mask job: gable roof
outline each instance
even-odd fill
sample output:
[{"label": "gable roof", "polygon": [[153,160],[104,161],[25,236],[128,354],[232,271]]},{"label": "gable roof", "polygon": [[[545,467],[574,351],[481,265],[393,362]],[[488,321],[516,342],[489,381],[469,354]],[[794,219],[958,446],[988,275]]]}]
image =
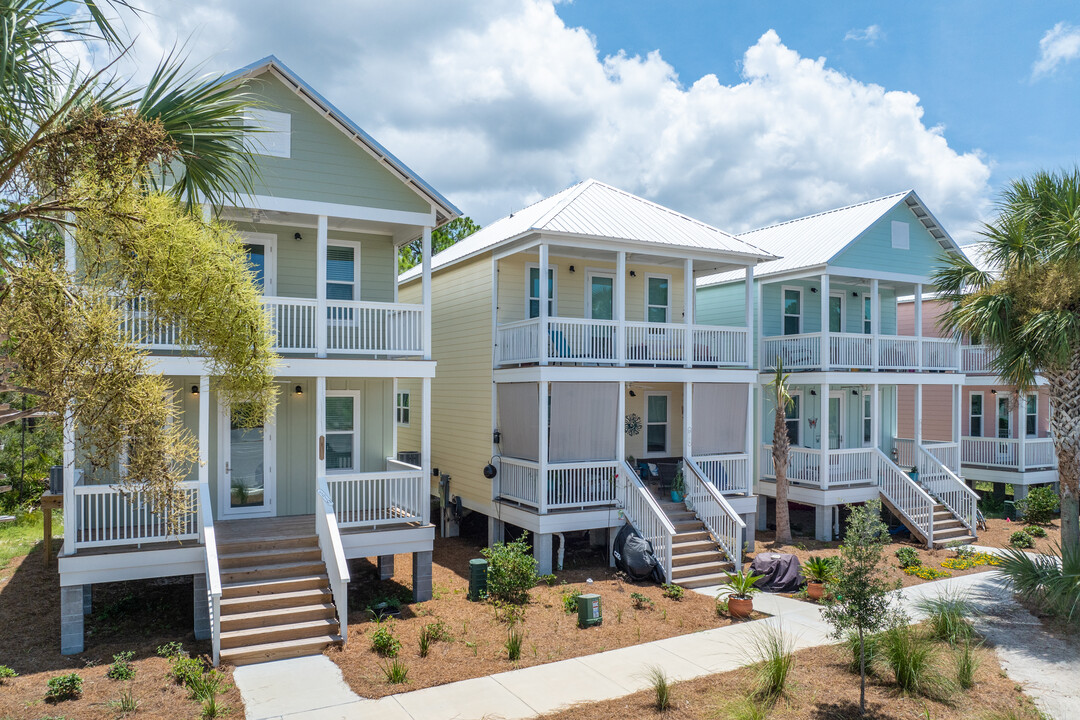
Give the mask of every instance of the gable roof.
[{"label": "gable roof", "polygon": [[[750,260],[763,261],[773,257],[747,242],[688,216],[596,180],[588,179],[500,219],[435,255],[432,261],[433,271],[534,233],[547,233],[645,243],[681,248],[721,252]],[[405,281],[419,275],[421,269],[417,265],[401,275],[400,280]]]},{"label": "gable roof", "polygon": [[385,165],[409,187],[436,206],[436,222],[442,224],[463,214],[458,208],[331,103],[274,55],[270,55],[224,76],[221,82],[226,83],[253,77],[273,69],[296,94],[315,105],[360,146]]},{"label": "gable roof", "polygon": [[[755,275],[759,277],[826,265],[831,262],[860,237],[862,233],[895,208],[902,205],[907,207],[945,250],[959,251],[959,247],[912,189],[868,201],[792,220],[743,233],[738,237],[780,257],[755,268]],[[699,287],[722,283],[743,278],[742,273],[734,275],[725,272],[699,279],[697,283]]]}]

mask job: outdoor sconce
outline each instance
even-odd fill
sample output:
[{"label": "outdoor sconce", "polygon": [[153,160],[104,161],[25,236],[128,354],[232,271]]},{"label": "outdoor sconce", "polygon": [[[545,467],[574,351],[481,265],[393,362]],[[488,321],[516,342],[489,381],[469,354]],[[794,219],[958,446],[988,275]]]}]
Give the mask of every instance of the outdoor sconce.
[{"label": "outdoor sconce", "polygon": [[496,428],[493,432],[493,444],[501,444],[501,432]]},{"label": "outdoor sconce", "polygon": [[571,273],[575,273],[575,267],[574,265],[570,265],[569,268],[569,272]]},{"label": "outdoor sconce", "polygon": [[817,294],[816,293],[818,292],[816,287],[811,287],[810,289],[811,293]]},{"label": "outdoor sconce", "polygon": [[817,394],[816,390],[811,390],[810,393],[811,396],[816,396]]},{"label": "outdoor sconce", "polygon": [[991,392],[992,395],[996,395],[997,394],[997,390],[996,389],[992,389]]},{"label": "outdoor sconce", "polygon": [[859,395],[859,391],[855,389],[852,390],[852,395],[857,397]]},{"label": "outdoor sconce", "polygon": [[294,391],[296,396],[302,396],[303,392],[303,390],[302,386],[303,385],[297,384]]},{"label": "outdoor sconce", "polygon": [[439,470],[440,469],[436,467],[432,467],[431,473],[433,477],[437,477],[440,475]]},{"label": "outdoor sconce", "polygon": [[489,463],[483,469],[483,474],[485,478],[489,479],[493,479],[497,474],[497,470],[494,465]]},{"label": "outdoor sconce", "polygon": [[632,397],[636,397],[636,395],[635,391],[631,390],[629,390],[629,396]]},{"label": "outdoor sconce", "polygon": [[192,395],[197,397],[199,394],[199,385],[196,384],[191,386],[191,393]]},{"label": "outdoor sconce", "polygon": [[629,274],[631,278],[632,277],[636,277],[636,272],[633,270],[631,270]]},{"label": "outdoor sconce", "polygon": [[856,291],[852,291],[852,297],[856,298],[858,297],[858,293]]},{"label": "outdoor sconce", "polygon": [[302,241],[302,236],[300,232],[296,232],[294,235],[294,240],[298,241]]}]

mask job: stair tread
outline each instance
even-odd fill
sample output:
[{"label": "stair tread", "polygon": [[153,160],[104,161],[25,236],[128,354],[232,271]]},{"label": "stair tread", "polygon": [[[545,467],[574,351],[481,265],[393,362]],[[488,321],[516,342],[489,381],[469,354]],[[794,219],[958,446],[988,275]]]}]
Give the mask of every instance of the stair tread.
[{"label": "stair tread", "polygon": [[694,540],[677,542],[673,540],[672,546],[673,551],[691,549],[695,550],[699,549],[716,548],[716,543],[710,540]]},{"label": "stair tread", "polygon": [[235,575],[241,575],[245,573],[255,573],[261,571],[267,571],[280,572],[292,569],[296,570],[295,574],[287,577],[296,577],[307,575],[320,574],[312,571],[313,568],[326,569],[321,559],[317,561],[313,560],[279,563],[222,568],[220,570],[222,576]]},{"label": "stair tread", "polygon": [[258,655],[262,654],[273,655],[282,651],[300,650],[311,649],[311,654],[316,654],[329,644],[340,643],[342,640],[340,635],[335,634],[322,636],[290,640],[224,649],[220,651],[221,660],[231,660],[251,655]]},{"label": "stair tread", "polygon": [[311,589],[251,596],[245,596],[234,598],[222,598],[221,603],[223,610],[231,606],[255,603],[278,601],[285,599],[291,599],[302,600],[308,598],[315,600],[331,596],[329,589]]},{"label": "stair tread", "polygon": [[222,589],[237,589],[259,587],[272,587],[289,583],[293,583],[303,581],[313,581],[320,580],[328,582],[328,576],[324,573],[322,574],[314,574],[294,576],[283,578],[258,579],[241,581],[228,583],[222,583]]},{"label": "stair tread", "polygon": [[239,551],[222,552],[219,547],[219,560],[234,560],[253,559],[260,560],[271,559],[275,557],[319,553],[320,551],[318,547],[308,547],[292,547],[268,549],[258,549]]},{"label": "stair tread", "polygon": [[[726,560],[718,559],[714,561],[673,567],[671,572],[694,572],[726,566],[732,566],[733,564]],[[702,573],[705,574],[714,574],[712,573]]]},{"label": "stair tread", "polygon": [[252,637],[257,638],[267,634],[280,633],[294,630],[324,628],[337,628],[338,624],[337,619],[324,619],[277,624],[258,627],[224,631],[220,632],[222,639],[229,638],[239,638]]},{"label": "stair tread", "polygon": [[330,603],[311,603],[306,605],[290,607],[256,610],[240,613],[235,613],[222,616],[222,623],[237,624],[256,619],[272,619],[290,617],[302,612],[310,612],[318,610],[323,612],[330,611],[336,613],[336,607]]}]

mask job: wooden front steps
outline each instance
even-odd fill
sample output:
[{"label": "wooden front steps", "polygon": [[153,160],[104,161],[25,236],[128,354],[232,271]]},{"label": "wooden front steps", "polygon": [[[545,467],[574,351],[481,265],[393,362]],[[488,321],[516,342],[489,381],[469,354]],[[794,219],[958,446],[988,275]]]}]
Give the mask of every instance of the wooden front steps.
[{"label": "wooden front steps", "polygon": [[[933,511],[933,549],[944,549],[947,545],[958,544],[970,544],[977,541],[960,519],[953,514],[946,506],[936,502]],[[926,535],[917,527],[907,521],[904,516],[885,495],[881,493],[881,501],[908,529],[912,536],[918,539],[921,543],[925,544],[927,540]]]},{"label": "wooden front steps", "polygon": [[221,660],[237,666],[320,653],[328,645],[341,643],[337,613],[316,536],[303,531],[284,533],[277,529],[266,537],[231,538],[217,543],[222,580],[221,619]]},{"label": "wooden front steps", "polygon": [[727,581],[726,572],[733,570],[733,565],[719,548],[703,524],[693,512],[687,510],[684,504],[660,500],[659,505],[675,528],[676,532],[672,544],[672,573],[671,582],[689,589],[720,584]]}]

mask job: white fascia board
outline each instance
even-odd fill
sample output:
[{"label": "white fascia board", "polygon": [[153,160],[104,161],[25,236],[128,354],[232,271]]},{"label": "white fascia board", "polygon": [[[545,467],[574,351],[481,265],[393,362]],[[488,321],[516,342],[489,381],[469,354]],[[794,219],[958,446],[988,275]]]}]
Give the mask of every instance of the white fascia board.
[{"label": "white fascia board", "polygon": [[621,250],[629,253],[683,259],[692,259],[704,262],[721,262],[725,264],[744,265],[775,260],[775,256],[767,256],[731,250],[712,249],[637,240],[546,231],[542,231],[542,239],[551,244],[559,243],[589,249],[616,252]]},{"label": "white fascia board", "polygon": [[[816,506],[830,506],[866,502],[880,497],[880,491],[876,485],[861,487],[848,487],[824,490],[819,488],[805,487],[792,484],[789,487],[789,500],[798,503]],[[776,491],[775,482],[763,479],[758,482],[757,493],[769,497],[775,497]]]},{"label": "white fascia board", "polygon": [[1006,483],[1016,485],[1032,485],[1058,482],[1058,474],[1056,470],[1050,469],[1020,472],[1016,469],[971,467],[962,463],[962,474],[965,479],[977,482],[985,482]]},{"label": "white fascia board", "polygon": [[[1012,389],[1013,385],[997,375],[979,374],[969,374],[965,376],[964,386],[995,386]],[[1037,374],[1035,378],[1035,387],[1041,387],[1047,385],[1047,379],[1041,374]]]},{"label": "white fascia board", "polygon": [[894,273],[868,270],[864,269],[833,266],[827,266],[827,274],[833,277],[843,277],[865,279],[876,279],[880,281],[895,282],[907,284],[913,284],[934,285],[930,277],[899,273]]},{"label": "white fascia board", "polygon": [[758,497],[752,494],[747,496],[739,495],[730,495],[724,494],[725,499],[736,513],[740,516],[757,512]]},{"label": "white fascia board", "polygon": [[573,532],[601,528],[619,527],[625,522],[620,515],[619,509],[613,507],[598,509],[574,511],[563,511],[544,515],[513,505],[496,502],[493,510],[494,516],[503,521],[535,533]]},{"label": "white fascia board", "polygon": [[340,531],[341,543],[346,559],[350,559],[417,552],[427,552],[432,550],[435,532],[432,523],[424,526],[361,532],[349,532],[347,528]]},{"label": "white fascia board", "polygon": [[684,383],[684,382],[753,384],[758,381],[759,374],[757,370],[741,369],[622,367],[530,366],[529,367],[497,369],[493,373],[495,382],[621,382]]},{"label": "white fascia board", "polygon": [[[282,357],[273,368],[275,377],[321,377],[372,378],[435,378],[436,362],[424,360],[372,360],[361,358],[296,358]],[[153,372],[171,376],[200,376],[207,373],[207,362],[205,358],[189,356],[149,356],[149,369]]]},{"label": "white fascia board", "polygon": [[[759,273],[755,268],[754,280],[764,285],[810,278],[818,278],[827,271],[827,265],[817,265],[809,267],[800,268],[772,273]],[[740,276],[727,281],[705,284],[697,283],[698,288],[716,287],[733,284],[743,284],[746,280]]]},{"label": "white fascia board", "polygon": [[61,586],[68,586],[196,574],[202,574],[205,569],[204,548],[200,545],[194,543],[184,547],[150,550],[132,550],[128,547],[117,547],[114,553],[96,551],[92,554],[59,555],[58,560]]},{"label": "white fascia board", "polygon": [[[879,384],[884,385],[918,385],[951,386],[965,384],[965,375],[960,373],[922,372],[877,372],[865,371],[851,372],[833,371],[825,372],[791,372],[789,378],[789,385],[818,385],[826,383],[831,385],[850,386]],[[761,371],[758,382],[765,387],[774,377],[775,373]]]},{"label": "white fascia board", "polygon": [[256,195],[238,196],[232,206],[250,210],[260,210],[342,218],[354,220],[389,223],[422,227],[435,227],[436,217],[434,211],[426,213],[386,209],[283,197]]}]

